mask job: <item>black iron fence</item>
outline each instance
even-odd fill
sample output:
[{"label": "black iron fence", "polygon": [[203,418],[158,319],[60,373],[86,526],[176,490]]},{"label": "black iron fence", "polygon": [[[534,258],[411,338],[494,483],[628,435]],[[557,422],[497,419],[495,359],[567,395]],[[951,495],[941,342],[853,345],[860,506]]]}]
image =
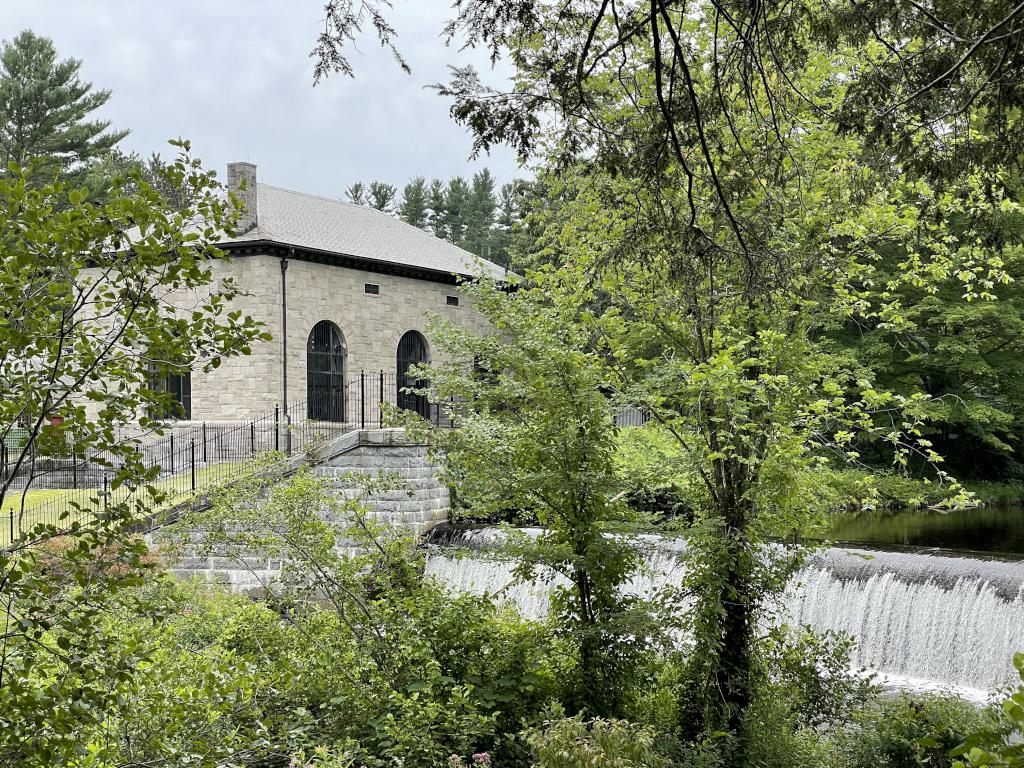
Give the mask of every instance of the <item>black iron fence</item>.
[{"label": "black iron fence", "polygon": [[[408,378],[387,373],[362,371],[338,385],[313,390],[305,400],[241,421],[195,422],[168,424],[163,436],[122,430],[118,436],[119,450],[90,453],[71,445],[61,445],[42,456],[33,450],[26,452],[15,440],[0,441],[0,485],[7,490],[0,514],[0,543],[9,542],[41,522],[61,526],[112,506],[137,500],[151,506],[147,489],[114,482],[128,457],[149,471],[166,507],[178,506],[205,490],[245,474],[260,456],[272,451],[289,455],[304,452],[311,446],[354,430],[381,428],[390,406],[413,411],[436,426],[452,427],[449,405],[439,405],[409,391],[422,383]],[[648,411],[632,407],[619,410],[615,417],[616,426],[641,426],[649,420]]]},{"label": "black iron fence", "polygon": [[613,417],[614,424],[618,427],[637,427],[645,425],[651,418],[651,414],[647,409],[636,406],[626,406],[618,410]]},{"label": "black iron fence", "polygon": [[62,526],[112,505],[151,499],[145,488],[114,483],[128,456],[153,474],[152,484],[162,494],[164,507],[176,506],[220,483],[242,476],[260,456],[272,451],[290,455],[306,451],[309,447],[354,430],[381,428],[389,405],[412,410],[437,426],[452,427],[446,409],[404,390],[419,384],[387,373],[363,371],[339,387],[311,392],[311,398],[241,421],[168,424],[164,435],[121,433],[119,451],[89,453],[67,444],[42,456],[31,450],[19,461],[24,449],[15,443],[0,443],[0,484],[6,487],[3,515],[0,519],[0,542],[11,541],[40,522]]}]

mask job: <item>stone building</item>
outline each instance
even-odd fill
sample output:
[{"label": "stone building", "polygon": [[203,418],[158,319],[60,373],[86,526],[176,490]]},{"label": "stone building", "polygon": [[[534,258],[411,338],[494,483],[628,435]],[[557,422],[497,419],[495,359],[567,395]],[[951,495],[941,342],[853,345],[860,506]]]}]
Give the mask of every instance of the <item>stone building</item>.
[{"label": "stone building", "polygon": [[228,359],[216,370],[169,377],[163,384],[180,401],[183,420],[216,422],[248,419],[286,403],[316,420],[356,422],[380,400],[419,410],[425,403],[401,392],[407,367],[417,362],[430,362],[433,353],[426,329],[429,312],[478,327],[480,322],[456,287],[459,277],[484,273],[501,279],[504,269],[377,210],[258,183],[253,163],[229,163],[227,183],[245,205],[236,236],[221,243],[231,257],[215,265],[215,279],[230,276],[248,295],[237,298],[231,306],[265,324],[273,340],[253,344],[251,355]]}]

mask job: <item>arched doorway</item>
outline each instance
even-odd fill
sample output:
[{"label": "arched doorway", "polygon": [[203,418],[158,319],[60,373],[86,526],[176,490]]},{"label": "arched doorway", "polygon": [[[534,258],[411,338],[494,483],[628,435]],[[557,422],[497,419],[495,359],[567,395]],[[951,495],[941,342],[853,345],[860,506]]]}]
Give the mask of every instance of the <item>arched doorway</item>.
[{"label": "arched doorway", "polygon": [[397,404],[399,408],[413,411],[426,418],[430,417],[430,407],[426,396],[403,392],[406,387],[422,387],[426,382],[412,378],[409,374],[410,367],[419,364],[429,362],[429,352],[425,338],[418,331],[407,331],[400,340],[397,352]]},{"label": "arched doorway", "polygon": [[322,421],[343,422],[346,417],[345,388],[345,372],[347,348],[343,335],[336,325],[328,321],[320,321],[314,326],[309,335],[307,345],[307,414],[309,419]]}]

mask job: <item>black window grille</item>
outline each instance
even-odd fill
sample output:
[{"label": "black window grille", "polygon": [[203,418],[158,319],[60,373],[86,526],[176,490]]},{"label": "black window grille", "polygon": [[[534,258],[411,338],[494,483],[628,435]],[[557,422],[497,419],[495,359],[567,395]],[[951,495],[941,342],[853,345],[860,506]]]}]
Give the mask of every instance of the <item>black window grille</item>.
[{"label": "black window grille", "polygon": [[459,307],[459,296],[452,296],[448,295],[447,298],[447,305],[452,306]]},{"label": "black window grille", "polygon": [[426,418],[430,418],[430,404],[425,396],[403,391],[408,388],[419,388],[425,386],[426,382],[415,378],[409,373],[409,369],[415,365],[429,362],[429,353],[425,338],[416,331],[409,331],[402,336],[399,343],[397,353],[397,404],[399,408],[413,411]]},{"label": "black window grille", "polygon": [[366,283],[364,287],[364,292],[367,294],[378,295],[380,292],[380,288],[378,284]]},{"label": "black window grille", "polygon": [[347,348],[344,338],[337,326],[328,321],[320,321],[311,330],[307,344],[307,414],[309,419],[321,421],[342,422],[346,421],[345,384],[345,372]]},{"label": "black window grille", "polygon": [[188,370],[183,372],[157,373],[155,369],[151,371],[151,387],[154,391],[169,394],[170,402],[159,408],[151,409],[150,414],[151,418],[170,421],[177,420],[190,420],[192,415],[191,406],[191,374]]}]

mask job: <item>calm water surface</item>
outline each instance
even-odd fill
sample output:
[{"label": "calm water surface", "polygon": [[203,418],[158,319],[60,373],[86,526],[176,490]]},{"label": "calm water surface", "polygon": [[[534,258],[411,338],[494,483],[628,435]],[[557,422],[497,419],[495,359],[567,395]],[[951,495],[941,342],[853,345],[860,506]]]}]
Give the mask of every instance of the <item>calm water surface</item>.
[{"label": "calm water surface", "polygon": [[837,542],[918,547],[934,547],[946,549],[1024,555],[1024,507],[993,508],[954,511],[946,513],[928,512],[872,513],[838,517],[829,535]]}]

